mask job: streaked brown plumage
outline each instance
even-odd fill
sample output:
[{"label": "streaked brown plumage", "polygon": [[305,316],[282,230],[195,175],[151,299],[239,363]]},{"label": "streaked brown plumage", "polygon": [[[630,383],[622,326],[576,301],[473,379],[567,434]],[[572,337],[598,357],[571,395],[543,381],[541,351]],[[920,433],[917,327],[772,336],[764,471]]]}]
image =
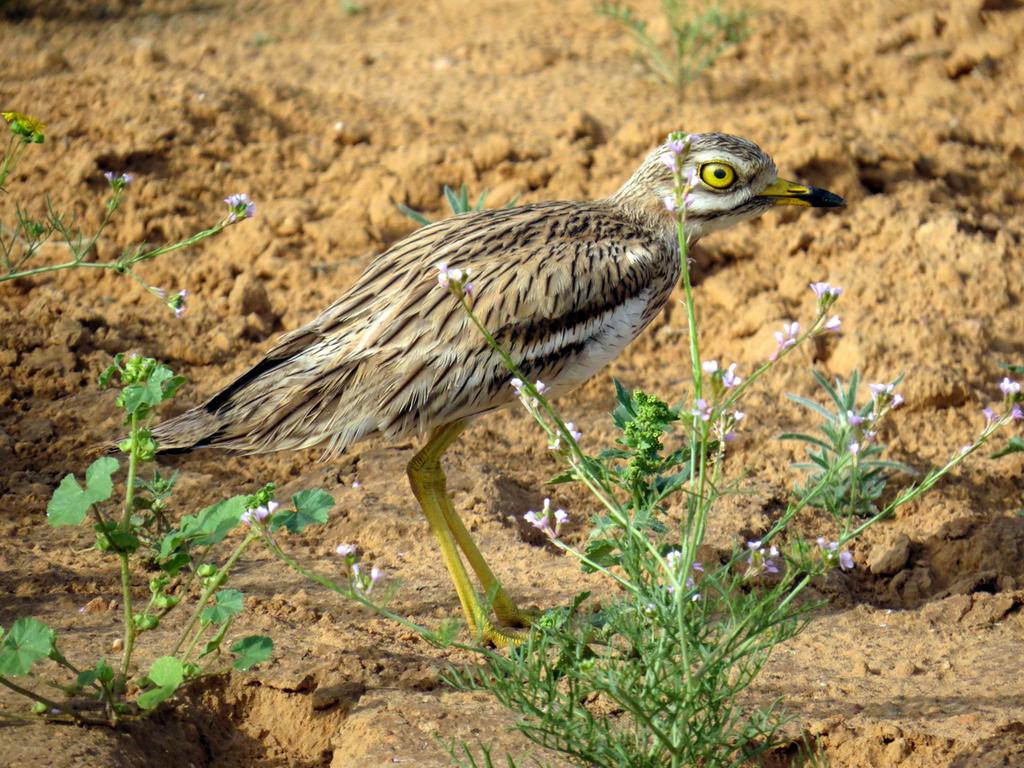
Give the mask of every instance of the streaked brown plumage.
[{"label": "streaked brown plumage", "polygon": [[[511,375],[437,278],[439,263],[470,271],[474,311],[531,380],[543,380],[556,395],[576,387],[613,359],[661,310],[680,274],[674,219],[661,200],[673,190],[674,178],[663,160],[670,150],[664,145],[652,152],[632,177],[611,198],[590,202],[552,202],[460,215],[420,229],[381,254],[342,297],[310,323],[282,337],[261,361],[203,404],[155,428],[155,436],[164,451],[216,446],[249,454],[320,446],[328,457],[365,437],[420,435],[458,424],[512,402]],[[694,135],[683,171],[727,164],[736,180],[724,190],[699,181],[687,211],[687,238],[692,243],[709,232],[758,215],[776,204],[837,205],[843,201],[827,192],[778,180],[772,160],[752,142],[721,133]],[[432,466],[458,429],[429,457]],[[459,539],[458,525],[447,518],[447,528]],[[460,598],[471,624],[473,619],[460,586]],[[424,491],[416,491],[427,512]]]}]

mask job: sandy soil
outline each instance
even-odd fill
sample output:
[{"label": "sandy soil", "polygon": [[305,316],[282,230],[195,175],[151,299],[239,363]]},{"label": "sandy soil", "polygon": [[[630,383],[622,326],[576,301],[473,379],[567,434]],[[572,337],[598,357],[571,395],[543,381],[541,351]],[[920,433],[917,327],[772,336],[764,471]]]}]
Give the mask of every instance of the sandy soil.
[{"label": "sandy soil", "polygon": [[[771,332],[784,320],[812,312],[808,281],[824,279],[843,286],[844,332],[777,375],[748,402],[749,424],[728,465],[734,477],[750,470],[750,493],[717,512],[712,537],[721,542],[763,531],[794,478],[795,447],[775,439],[782,431],[813,426],[782,393],[814,394],[808,368],[884,381],[904,372],[907,406],[884,434],[892,457],[923,471],[971,439],[981,424],[980,408],[997,398],[998,362],[1023,361],[1024,201],[1024,10],[1018,0],[755,1],[754,35],[681,97],[646,77],[633,60],[630,40],[581,1],[364,0],[365,13],[348,16],[339,2],[244,0],[240,2],[7,0],[0,10],[0,106],[32,113],[48,123],[48,142],[29,154],[0,207],[9,222],[15,200],[45,192],[89,226],[97,222],[106,169],[137,175],[124,211],[98,248],[106,256],[132,242],[177,239],[219,218],[225,195],[245,190],[258,202],[258,217],[203,246],[145,266],[152,284],[193,292],[185,318],[176,321],[134,283],[112,275],[66,274],[0,288],[0,477],[5,503],[0,518],[0,624],[33,613],[61,629],[70,656],[110,645],[120,614],[76,610],[95,598],[116,599],[112,564],[91,552],[86,531],[48,530],[41,513],[61,475],[84,467],[86,450],[118,433],[111,397],[93,384],[113,353],[133,349],[162,359],[191,381],[174,408],[198,401],[341,293],[376,252],[415,228],[395,203],[440,215],[443,183],[490,190],[490,203],[595,197],[611,192],[670,129],[720,129],[753,138],[772,153],[784,174],[832,189],[850,201],[843,212],[784,212],[705,240],[697,250],[698,295],[709,353],[748,369],[772,351]],[[832,602],[804,634],[778,652],[752,694],[765,699],[780,695],[796,717],[792,731],[819,735],[834,766],[1024,766],[1024,537],[1022,460],[978,458],[930,496],[870,532],[854,549],[858,567],[819,586]],[[530,746],[510,731],[511,717],[485,698],[454,692],[438,682],[438,669],[451,657],[258,557],[238,575],[248,596],[247,628],[273,633],[278,650],[272,663],[192,690],[180,707],[120,732],[23,725],[0,728],[0,764],[67,766],[440,766],[449,764],[438,738],[485,739],[522,756]],[[166,461],[184,473],[176,503],[183,512],[275,479],[283,491],[322,486],[339,501],[326,532],[288,542],[304,559],[326,570],[336,543],[353,542],[403,586],[393,607],[428,624],[458,611],[453,591],[401,475],[413,444],[370,444],[327,466],[308,453],[245,459],[209,454]],[[449,455],[455,502],[511,592],[526,604],[555,604],[591,581],[523,528],[517,518],[543,497],[553,465],[534,427],[515,411],[482,420]],[[683,316],[676,303],[610,369],[561,403],[594,445],[610,436],[611,375],[674,399],[684,391]],[[555,497],[574,514],[577,541],[590,504],[582,492],[562,487]],[[800,525],[807,533],[830,530],[827,516],[810,514]],[[637,8],[653,17],[656,0],[643,0]],[[22,706],[4,695],[0,712]]]}]

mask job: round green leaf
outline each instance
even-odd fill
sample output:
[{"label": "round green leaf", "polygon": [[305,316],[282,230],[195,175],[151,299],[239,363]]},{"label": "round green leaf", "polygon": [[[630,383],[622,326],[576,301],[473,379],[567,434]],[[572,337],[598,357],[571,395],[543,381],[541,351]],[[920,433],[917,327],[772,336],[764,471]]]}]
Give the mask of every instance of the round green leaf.
[{"label": "round green leaf", "polygon": [[248,636],[237,641],[231,646],[230,651],[238,656],[233,663],[233,667],[240,670],[247,670],[270,657],[273,649],[273,643],[270,637],[258,635],[259,636]]},{"label": "round green leaf", "polygon": [[18,676],[27,674],[35,662],[49,656],[54,649],[55,637],[54,630],[44,623],[33,618],[27,617],[16,620],[0,645],[0,675]]},{"label": "round green leaf", "polygon": [[173,656],[166,656],[157,659],[152,665],[147,677],[156,687],[143,693],[138,697],[137,702],[141,708],[146,709],[154,708],[173,694],[184,680],[184,669],[181,662]]}]

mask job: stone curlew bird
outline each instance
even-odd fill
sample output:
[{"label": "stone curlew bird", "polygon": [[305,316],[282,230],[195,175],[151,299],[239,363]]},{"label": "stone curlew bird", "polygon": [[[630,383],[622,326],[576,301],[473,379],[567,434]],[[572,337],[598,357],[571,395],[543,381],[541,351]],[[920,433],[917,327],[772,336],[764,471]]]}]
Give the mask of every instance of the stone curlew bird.
[{"label": "stone curlew bird", "polygon": [[[623,186],[608,198],[587,202],[547,202],[460,215],[419,229],[378,256],[346,293],[308,324],[283,336],[258,362],[202,404],[155,427],[154,436],[164,451],[182,452],[200,448],[222,448],[247,454],[320,447],[329,458],[365,437],[427,435],[427,441],[408,463],[409,483],[436,537],[470,629],[498,645],[512,641],[516,634],[505,628],[530,622],[498,582],[451,504],[441,463],[443,453],[474,418],[515,401],[511,374],[438,278],[437,265],[472,271],[474,312],[531,380],[543,380],[553,397],[577,387],[617,356],[661,311],[681,273],[675,219],[662,201],[675,190],[673,172],[664,162],[671,149],[667,142],[653,151]],[[830,192],[779,178],[773,160],[752,141],[721,133],[692,134],[682,173],[695,179],[684,222],[688,243],[781,205],[831,207],[843,205],[843,199]],[[470,580],[460,550],[492,603],[484,607]]]}]

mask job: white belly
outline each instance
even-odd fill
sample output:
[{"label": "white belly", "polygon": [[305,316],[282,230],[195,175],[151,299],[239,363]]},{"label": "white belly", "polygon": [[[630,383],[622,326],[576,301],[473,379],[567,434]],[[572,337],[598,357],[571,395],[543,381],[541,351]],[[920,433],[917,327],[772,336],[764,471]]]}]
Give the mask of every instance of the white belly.
[{"label": "white belly", "polygon": [[591,328],[585,348],[568,363],[555,381],[546,382],[551,388],[553,396],[570,391],[586,381],[605,367],[620,354],[629,343],[643,330],[645,313],[648,307],[651,291],[647,289],[597,319]]}]

